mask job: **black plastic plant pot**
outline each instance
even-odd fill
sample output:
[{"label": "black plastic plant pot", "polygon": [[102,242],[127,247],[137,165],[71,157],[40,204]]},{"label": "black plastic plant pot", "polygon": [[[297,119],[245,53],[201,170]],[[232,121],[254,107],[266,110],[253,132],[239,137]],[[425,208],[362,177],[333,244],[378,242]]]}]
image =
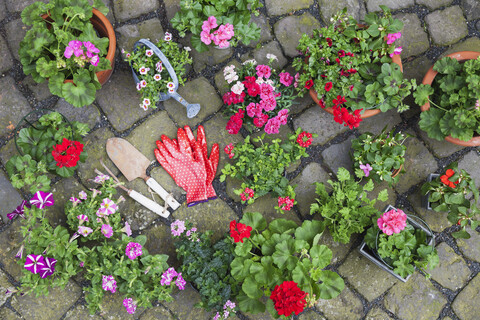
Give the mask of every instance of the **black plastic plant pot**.
[{"label": "black plastic plant pot", "polygon": [[[362,255],[379,267],[389,273],[400,281],[405,282],[412,276],[410,274],[405,278],[403,278],[394,272],[392,267],[385,263],[379,256],[375,251],[368,247],[366,243],[362,240],[359,250]],[[434,237],[433,233],[425,222],[419,218],[414,216],[407,215],[407,222],[411,225],[416,229],[421,229],[426,232],[427,236],[428,245],[434,246]],[[390,205],[388,205],[384,212],[394,209],[396,210],[396,208]],[[414,219],[418,219],[424,223],[425,223],[425,226],[418,222]]]},{"label": "black plastic plant pot", "polygon": [[[422,201],[421,199],[422,205],[422,207],[428,210],[432,210],[431,204],[428,199],[429,197],[429,191],[427,194],[422,196]],[[427,182],[430,182],[440,176],[440,174],[430,173],[427,178]]]}]

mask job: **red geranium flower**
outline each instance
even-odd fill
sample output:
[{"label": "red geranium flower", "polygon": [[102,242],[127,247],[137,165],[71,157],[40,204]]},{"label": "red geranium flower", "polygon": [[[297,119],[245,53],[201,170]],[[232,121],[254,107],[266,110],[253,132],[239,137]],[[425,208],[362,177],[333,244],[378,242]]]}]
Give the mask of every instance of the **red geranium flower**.
[{"label": "red geranium flower", "polygon": [[[301,133],[300,133],[298,137],[297,138],[297,143],[302,147],[307,148],[312,142],[313,141],[312,134],[305,131]],[[306,141],[305,139],[306,137]]]},{"label": "red geranium flower", "polygon": [[273,300],[275,308],[279,315],[290,316],[293,312],[297,315],[303,311],[306,305],[306,301],[305,298],[307,294],[306,292],[302,291],[294,281],[285,281],[280,285],[275,286],[275,288],[272,292],[270,299]]},{"label": "red geranium flower", "polygon": [[448,186],[454,189],[459,182],[458,180],[455,182],[450,181],[449,178],[453,176],[455,174],[454,170],[450,169],[447,169],[446,172],[446,174],[441,176],[440,178],[441,182]]},{"label": "red geranium flower", "polygon": [[52,155],[54,159],[57,163],[56,165],[61,168],[64,166],[67,167],[76,167],[80,155],[83,150],[83,144],[77,141],[71,141],[65,138],[64,138],[62,143],[57,145],[53,146]]},{"label": "red geranium flower", "polygon": [[250,232],[252,231],[252,227],[246,225],[241,223],[237,223],[234,219],[230,223],[230,236],[233,237],[235,243],[242,242],[243,244],[243,239],[251,237],[250,236]]},{"label": "red geranium flower", "polygon": [[311,79],[307,81],[306,80],[305,87],[306,89],[310,89],[313,85],[314,84],[312,79]]},{"label": "red geranium flower", "polygon": [[327,82],[325,85],[325,89],[327,92],[331,90],[333,86],[332,82]]},{"label": "red geranium flower", "polygon": [[336,122],[340,124],[344,123],[344,126],[349,126],[350,129],[352,129],[359,126],[359,124],[362,120],[360,117],[360,112],[364,109],[355,110],[353,114],[350,114],[348,110],[346,108],[337,106],[333,108],[334,120]]}]

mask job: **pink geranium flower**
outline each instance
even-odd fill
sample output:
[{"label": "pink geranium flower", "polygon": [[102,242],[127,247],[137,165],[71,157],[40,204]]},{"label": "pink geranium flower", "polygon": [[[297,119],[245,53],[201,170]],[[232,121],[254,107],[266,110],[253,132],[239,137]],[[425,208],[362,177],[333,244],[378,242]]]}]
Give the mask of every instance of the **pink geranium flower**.
[{"label": "pink geranium flower", "polygon": [[392,209],[382,214],[382,216],[377,220],[377,224],[380,229],[384,233],[388,235],[392,235],[394,233],[400,233],[406,226],[407,216],[402,210],[398,209]]},{"label": "pink geranium flower", "polygon": [[207,33],[209,33],[211,29],[213,29],[217,27],[218,25],[214,16],[209,16],[208,19],[203,22],[202,26],[202,30],[206,32]]}]

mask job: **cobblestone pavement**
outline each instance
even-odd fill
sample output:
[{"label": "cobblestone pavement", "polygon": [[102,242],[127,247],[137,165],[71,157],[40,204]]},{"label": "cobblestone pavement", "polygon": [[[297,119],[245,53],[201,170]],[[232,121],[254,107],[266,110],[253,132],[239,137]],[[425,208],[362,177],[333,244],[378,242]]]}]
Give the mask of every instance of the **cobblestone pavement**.
[{"label": "cobblestone pavement", "polygon": [[[77,109],[51,95],[46,84],[38,84],[22,73],[17,51],[25,32],[20,19],[20,11],[34,0],[0,0],[0,210],[3,221],[0,225],[0,319],[90,319],[85,304],[81,278],[72,280],[64,290],[53,289],[48,297],[18,296],[4,296],[5,288],[18,284],[20,269],[13,260],[20,238],[18,221],[8,221],[5,216],[25,197],[10,185],[3,165],[15,151],[11,129],[32,108],[44,107],[60,111],[70,119],[86,122],[93,128],[86,138],[87,163],[81,165],[75,177],[56,181],[53,187],[55,193],[65,199],[57,201],[51,216],[55,223],[64,223],[63,203],[69,195],[79,191],[102,159],[107,160],[104,146],[107,139],[114,136],[125,137],[153,161],[154,142],[161,134],[174,135],[176,128],[187,124],[195,128],[201,123],[205,126],[208,143],[218,142],[223,147],[228,143],[241,141],[241,136],[229,136],[224,129],[227,120],[222,116],[221,94],[226,90],[221,78],[224,65],[254,57],[261,61],[267,52],[279,56],[279,67],[288,67],[296,53],[295,48],[300,35],[326,23],[333,12],[346,6],[351,14],[359,18],[385,4],[405,23],[401,44],[404,48],[402,56],[406,76],[421,80],[426,71],[436,59],[449,53],[462,50],[480,51],[480,0],[264,0],[260,16],[253,19],[263,28],[260,43],[246,47],[193,54],[194,61],[187,84],[180,91],[190,102],[202,104],[202,110],[196,118],[188,119],[182,106],[173,101],[164,102],[157,110],[145,112],[138,107],[139,99],[127,64],[121,60],[120,48],[129,49],[138,38],[158,39],[172,29],[168,21],[179,8],[179,0],[104,0],[111,10],[108,16],[116,31],[118,44],[116,68],[109,82],[98,92],[96,101],[88,107]],[[480,274],[480,233],[474,232],[470,240],[454,240],[445,214],[434,213],[421,209],[419,187],[430,172],[438,172],[448,163],[458,160],[461,168],[467,169],[480,185],[480,157],[477,148],[462,148],[449,143],[431,140],[418,128],[419,108],[415,105],[405,115],[389,112],[364,120],[358,130],[349,131],[335,122],[307,97],[299,100],[283,136],[299,127],[320,134],[308,151],[311,156],[287,176],[298,185],[298,203],[295,213],[283,216],[297,221],[308,217],[309,204],[314,200],[313,182],[327,180],[339,166],[351,166],[348,154],[352,138],[366,131],[378,132],[387,124],[411,133],[414,137],[409,139],[405,167],[407,172],[390,192],[392,203],[424,218],[436,233],[440,264],[429,281],[417,272],[407,283],[401,283],[358,254],[359,236],[349,245],[336,244],[328,235],[323,239],[334,252],[333,268],[345,279],[346,287],[340,296],[332,300],[321,302],[294,318],[303,320],[314,319],[345,320],[368,319],[480,319]],[[178,266],[167,226],[175,219],[189,218],[197,224],[200,230],[213,229],[218,239],[227,230],[228,222],[247,211],[259,211],[272,219],[275,200],[266,196],[248,207],[243,206],[232,191],[236,184],[231,179],[222,184],[217,179],[214,183],[220,199],[186,209],[185,203],[167,219],[160,218],[129,199],[123,206],[122,212],[138,234],[147,234],[150,253],[165,253],[170,255],[169,263]],[[104,302],[104,314],[97,314],[91,319],[210,319],[212,315],[192,307],[199,299],[199,293],[189,285],[185,291],[175,293],[175,302],[158,304],[153,308],[129,316],[121,306],[121,297],[115,294]],[[186,197],[161,167],[155,165],[150,167],[152,176],[183,202]],[[149,192],[142,181],[134,181],[129,186],[145,194]],[[272,319],[268,314],[256,315],[238,315],[238,319]],[[218,172],[227,160],[222,154]]]}]

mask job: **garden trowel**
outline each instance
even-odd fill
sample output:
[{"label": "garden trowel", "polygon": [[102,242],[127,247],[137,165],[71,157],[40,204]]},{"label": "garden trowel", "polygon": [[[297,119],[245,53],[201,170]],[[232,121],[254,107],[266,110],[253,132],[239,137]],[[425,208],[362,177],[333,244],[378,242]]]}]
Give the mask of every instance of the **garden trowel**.
[{"label": "garden trowel", "polygon": [[[150,188],[156,192],[173,210],[176,210],[180,205],[166,190],[151,177],[146,175],[146,171],[151,162],[139,151],[125,139],[113,137],[107,140],[106,145],[106,150],[109,157],[122,173],[129,182],[137,178],[142,178]],[[132,193],[128,194],[137,201],[151,210],[163,216],[162,213],[166,211],[161,206],[140,194],[132,190]],[[142,198],[149,200],[149,202],[145,203]]]}]

